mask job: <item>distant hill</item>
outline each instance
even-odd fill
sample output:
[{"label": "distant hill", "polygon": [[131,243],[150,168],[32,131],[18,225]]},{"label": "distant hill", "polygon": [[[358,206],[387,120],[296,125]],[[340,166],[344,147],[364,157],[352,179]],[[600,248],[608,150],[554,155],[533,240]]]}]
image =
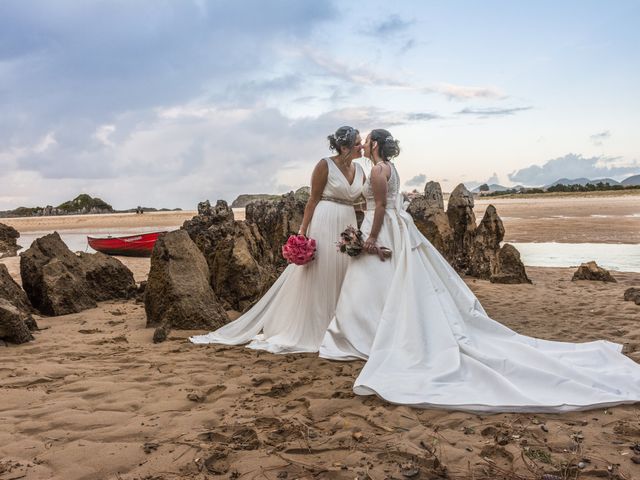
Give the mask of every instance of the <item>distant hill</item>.
[{"label": "distant hill", "polygon": [[232,202],[231,207],[234,208],[244,208],[248,204],[254,201],[265,200],[271,201],[280,199],[282,195],[264,194],[241,194]]},{"label": "distant hill", "polygon": [[64,202],[56,207],[49,205],[45,207],[19,207],[13,210],[5,211],[0,212],[0,217],[46,216],[65,215],[94,214],[111,213],[115,212],[111,205],[97,197],[92,197],[86,194],[80,194],[72,200]]},{"label": "distant hill", "polygon": [[550,184],[543,187],[546,188],[557,185],[579,185],[584,186],[589,183],[595,185],[599,183],[603,183],[604,184],[609,183],[609,185],[620,185],[620,182],[610,178],[594,179],[590,179],[582,177],[573,179],[563,178],[557,180]]},{"label": "distant hill", "polygon": [[[231,207],[234,208],[245,208],[249,203],[262,200],[271,201],[275,201],[281,199],[283,195],[263,194],[241,194],[232,202]],[[310,195],[310,187],[304,186],[293,192],[296,198],[306,202]]]},{"label": "distant hill", "polygon": [[[488,185],[489,189],[488,192],[501,191],[505,191],[509,189],[509,187],[507,187],[497,184],[490,184]],[[471,189],[472,193],[478,193],[481,191],[480,188],[482,186],[478,186],[472,190]]]},{"label": "distant hill", "polygon": [[622,181],[621,184],[625,186],[640,186],[640,175],[635,175],[630,177],[629,177]]}]

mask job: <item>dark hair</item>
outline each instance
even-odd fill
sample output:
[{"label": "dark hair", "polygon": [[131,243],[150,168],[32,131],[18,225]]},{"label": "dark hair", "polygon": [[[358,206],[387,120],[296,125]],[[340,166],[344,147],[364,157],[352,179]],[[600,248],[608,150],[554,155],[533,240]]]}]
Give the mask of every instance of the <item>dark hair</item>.
[{"label": "dark hair", "polygon": [[335,134],[329,135],[328,137],[330,149],[340,154],[341,152],[341,147],[346,147],[344,148],[351,149],[355,145],[357,136],[360,132],[358,130],[350,126],[342,126],[336,130]]},{"label": "dark hair", "polygon": [[399,155],[400,151],[398,140],[394,139],[390,132],[384,129],[376,129],[371,131],[370,137],[372,142],[374,141],[378,144],[377,148],[379,154],[384,161],[389,161],[393,158]]}]

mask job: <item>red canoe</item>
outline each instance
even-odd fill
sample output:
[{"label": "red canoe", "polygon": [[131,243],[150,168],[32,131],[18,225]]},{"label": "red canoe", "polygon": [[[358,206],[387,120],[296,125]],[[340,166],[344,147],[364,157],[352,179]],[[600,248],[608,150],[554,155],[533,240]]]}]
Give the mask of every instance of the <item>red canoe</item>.
[{"label": "red canoe", "polygon": [[97,251],[110,255],[131,256],[147,257],[151,256],[154,245],[159,235],[166,232],[152,232],[141,234],[117,237],[98,238],[92,237],[87,237],[88,242],[90,247]]}]

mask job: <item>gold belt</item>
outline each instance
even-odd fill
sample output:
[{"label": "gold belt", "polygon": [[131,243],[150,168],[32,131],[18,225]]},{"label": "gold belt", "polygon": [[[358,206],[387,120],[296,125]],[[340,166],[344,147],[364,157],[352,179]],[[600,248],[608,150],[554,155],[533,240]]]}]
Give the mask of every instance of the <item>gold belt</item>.
[{"label": "gold belt", "polygon": [[320,200],[323,200],[328,201],[340,204],[351,206],[353,206],[353,202],[348,200],[341,199],[336,197],[327,196],[323,195]]}]

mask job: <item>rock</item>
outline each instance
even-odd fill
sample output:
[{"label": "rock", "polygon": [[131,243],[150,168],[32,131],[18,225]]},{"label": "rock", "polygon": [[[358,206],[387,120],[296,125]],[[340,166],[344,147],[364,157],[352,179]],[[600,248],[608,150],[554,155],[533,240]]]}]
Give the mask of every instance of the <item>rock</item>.
[{"label": "rock", "polygon": [[217,329],[228,322],[228,317],[218,301],[209,283],[209,269],[203,255],[191,239],[185,230],[178,230],[160,235],[154,247],[151,259],[151,267],[145,290],[145,308],[147,319],[147,327],[162,327],[162,331],[156,331],[153,341],[164,339],[171,328],[182,329]]},{"label": "rock", "polygon": [[472,252],[476,229],[476,221],[473,209],[474,205],[473,195],[466,188],[463,184],[459,184],[452,192],[448,202],[447,213],[448,220],[453,233],[453,241],[451,247],[451,256],[452,264],[456,270],[464,272],[468,269],[470,252]]},{"label": "rock", "polygon": [[508,284],[513,284],[532,283],[526,273],[525,267],[521,260],[520,255],[516,248],[509,244],[504,244],[499,251],[497,257],[497,263],[494,270],[489,279],[491,283]]},{"label": "rock", "polygon": [[430,181],[426,183],[424,191],[424,196],[425,196],[428,208],[432,211],[444,211],[444,201],[442,192],[440,184],[438,182]]},{"label": "rock", "polygon": [[501,243],[504,237],[504,226],[493,205],[489,205],[481,222],[476,229],[471,250],[468,255],[469,263],[466,273],[472,276],[483,279],[490,279],[493,273],[497,268],[497,258]]},{"label": "rock", "polygon": [[170,327],[167,325],[161,325],[155,329],[153,337],[153,343],[161,343],[165,341],[167,339],[170,332]]},{"label": "rock", "polygon": [[280,200],[271,202],[259,201],[248,204],[245,210],[245,221],[247,225],[256,225],[263,239],[266,241],[268,250],[273,253],[272,257],[278,267],[285,267],[287,263],[279,252],[281,248],[291,234],[297,232],[302,222],[306,201],[297,199],[293,193],[289,193],[282,196]]},{"label": "rock", "polygon": [[[415,224],[418,229],[449,262],[452,257],[453,231],[449,224],[449,220],[443,208],[440,208],[436,198],[435,203],[432,196],[431,201],[427,195],[416,195],[411,201],[406,211],[412,216]],[[427,185],[434,183],[430,181]]]},{"label": "rock", "polygon": [[11,343],[20,344],[28,342],[34,339],[30,330],[37,330],[37,324],[30,314],[21,311],[4,298],[0,298],[0,338]]},{"label": "rock", "polygon": [[48,315],[64,315],[96,307],[98,301],[121,298],[128,298],[136,290],[133,276],[123,264],[116,259],[102,254],[83,254],[79,256],[70,251],[58,234],[55,232],[35,240],[29,249],[21,254],[20,267],[23,287],[33,306],[41,312]]},{"label": "rock", "polygon": [[627,301],[633,301],[636,305],[640,305],[640,288],[636,288],[632,287],[627,289],[624,293],[624,300]]},{"label": "rock", "polygon": [[93,298],[97,301],[102,301],[114,299],[125,299],[132,298],[135,294],[137,289],[133,274],[122,262],[115,258],[99,252],[92,254],[80,252],[79,256],[84,272],[85,279],[91,289]]},{"label": "rock", "polygon": [[15,256],[17,252],[21,247],[17,244],[17,240],[20,236],[19,232],[14,228],[10,226],[0,223],[0,258]]},{"label": "rock", "polygon": [[26,313],[32,313],[34,310],[28,298],[26,293],[12,278],[5,264],[0,264],[0,299],[4,299],[10,303],[20,311]]},{"label": "rock", "polygon": [[615,278],[613,278],[609,271],[598,266],[595,261],[591,261],[586,263],[581,264],[580,266],[574,274],[571,281],[582,280],[598,281],[609,282],[616,282]]},{"label": "rock", "polygon": [[[251,306],[271,285],[277,276],[275,265],[277,259],[281,258],[280,245],[277,252],[273,251],[260,233],[258,224],[234,220],[232,211],[223,200],[219,200],[215,207],[199,208],[200,214],[185,222],[183,226],[200,251],[204,254],[210,271],[210,283],[216,295],[226,309],[242,311]],[[252,210],[252,215],[256,214],[259,207]]]}]

